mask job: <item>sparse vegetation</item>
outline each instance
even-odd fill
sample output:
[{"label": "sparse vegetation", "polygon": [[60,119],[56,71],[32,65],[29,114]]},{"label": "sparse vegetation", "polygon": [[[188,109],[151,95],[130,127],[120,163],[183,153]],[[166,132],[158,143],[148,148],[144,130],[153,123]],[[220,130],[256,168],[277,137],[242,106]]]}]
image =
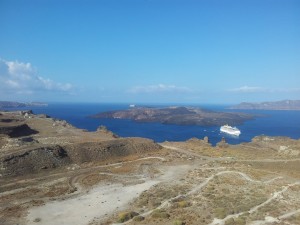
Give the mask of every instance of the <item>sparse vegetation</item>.
[{"label": "sparse vegetation", "polygon": [[133,219],[133,221],[140,222],[138,221],[143,221],[145,218],[143,216],[137,215],[139,216],[135,216]]},{"label": "sparse vegetation", "polygon": [[217,218],[221,219],[225,218],[227,214],[226,213],[227,210],[224,208],[216,208],[214,212],[214,213]]},{"label": "sparse vegetation", "polygon": [[185,223],[181,220],[178,219],[174,221],[173,224],[174,225],[185,225]]},{"label": "sparse vegetation", "polygon": [[132,212],[123,212],[119,213],[117,221],[118,223],[122,223],[127,221],[133,218],[134,218],[134,217],[139,215],[138,213],[134,212],[130,211]]},{"label": "sparse vegetation", "polygon": [[184,200],[181,201],[177,202],[176,201],[176,206],[180,208],[184,208],[189,206],[190,204],[190,203]]},{"label": "sparse vegetation", "polygon": [[153,211],[151,215],[153,218],[161,218],[166,219],[170,217],[170,215],[165,211],[161,209],[157,209]]}]

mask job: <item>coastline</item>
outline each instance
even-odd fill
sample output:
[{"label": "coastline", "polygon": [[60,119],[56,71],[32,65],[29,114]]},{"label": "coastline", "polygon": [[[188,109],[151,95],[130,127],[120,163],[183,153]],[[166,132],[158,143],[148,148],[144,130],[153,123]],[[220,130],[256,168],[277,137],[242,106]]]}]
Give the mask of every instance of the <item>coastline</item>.
[{"label": "coastline", "polygon": [[[58,118],[66,121],[76,127],[90,131],[96,131],[99,126],[103,125],[119,136],[126,137],[139,136],[152,139],[157,142],[172,141],[184,141],[194,137],[202,139],[207,135],[213,145],[219,142],[224,135],[229,144],[237,144],[245,142],[249,142],[256,136],[264,135],[269,136],[286,136],[295,139],[300,139],[299,131],[300,127],[300,111],[282,111],[252,110],[251,112],[261,116],[253,120],[246,122],[238,127],[242,133],[238,138],[220,134],[219,130],[219,126],[210,127],[189,125],[189,126],[166,124],[137,122],[129,120],[111,119],[91,119],[86,117],[92,114],[109,110],[128,109],[128,104],[92,104],[86,103],[82,104],[74,103],[49,103],[48,107],[37,107],[23,108],[19,110],[32,109],[35,114],[46,114],[54,118]],[[233,111],[226,108],[226,105],[211,105],[210,109],[218,111],[218,110]],[[242,112],[249,112],[247,109]],[[243,110],[235,110],[239,112]]]}]

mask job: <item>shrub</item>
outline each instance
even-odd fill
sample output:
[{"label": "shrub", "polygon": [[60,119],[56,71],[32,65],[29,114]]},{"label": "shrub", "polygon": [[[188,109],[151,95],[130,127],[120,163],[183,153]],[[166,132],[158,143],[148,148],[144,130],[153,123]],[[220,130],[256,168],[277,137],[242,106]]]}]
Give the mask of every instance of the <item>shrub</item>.
[{"label": "shrub", "polygon": [[224,208],[219,208],[215,209],[215,212],[214,212],[217,218],[224,219],[226,216],[226,212]]},{"label": "shrub", "polygon": [[123,212],[118,215],[118,219],[117,222],[122,223],[129,220],[138,215],[138,213],[134,212]]},{"label": "shrub", "polygon": [[173,225],[185,225],[185,223],[183,221],[179,220],[175,220],[173,223]]},{"label": "shrub", "polygon": [[234,225],[235,223],[233,218],[231,218],[225,221],[225,225]]},{"label": "shrub", "polygon": [[143,221],[145,218],[144,217],[139,215],[140,216],[135,216],[133,219],[133,221],[138,221],[136,222],[140,221]]},{"label": "shrub", "polygon": [[189,205],[189,203],[188,202],[183,200],[184,201],[181,201],[177,202],[177,207],[184,208],[184,207],[188,207]]},{"label": "shrub", "polygon": [[239,217],[235,219],[235,224],[238,225],[245,225],[246,223],[245,218],[243,217]]},{"label": "shrub", "polygon": [[169,218],[170,216],[168,213],[163,210],[159,209],[155,210],[154,210],[151,215],[152,215],[153,218]]}]

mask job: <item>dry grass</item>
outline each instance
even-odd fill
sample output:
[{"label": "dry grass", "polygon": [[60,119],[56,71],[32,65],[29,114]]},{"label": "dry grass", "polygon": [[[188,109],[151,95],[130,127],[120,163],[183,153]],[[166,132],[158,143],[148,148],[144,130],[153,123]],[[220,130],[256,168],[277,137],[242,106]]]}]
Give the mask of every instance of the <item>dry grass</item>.
[{"label": "dry grass", "polygon": [[151,214],[152,217],[155,218],[168,219],[170,216],[166,211],[161,209],[156,209],[158,210],[154,210]]},{"label": "dry grass", "polygon": [[109,170],[113,173],[120,174],[125,174],[134,172],[136,170],[136,166],[135,163],[129,163],[131,164],[127,163],[129,164],[124,164],[120,166],[113,167]]},{"label": "dry grass", "polygon": [[250,183],[239,177],[233,177],[236,175],[225,175],[227,176],[218,177],[218,179],[213,179],[212,182],[203,189],[203,195],[208,201],[209,206],[213,211],[215,217],[222,219],[228,215],[247,211],[253,207],[263,202],[267,199],[267,192],[264,187],[265,186]]},{"label": "dry grass", "polygon": [[300,159],[299,161],[295,161],[277,162],[251,162],[252,167],[255,168],[262,170],[273,172],[287,176],[288,176],[299,179],[300,177]]},{"label": "dry grass", "polygon": [[132,211],[130,212],[123,212],[119,213],[117,221],[119,223],[123,223],[139,215],[138,214],[138,213]]},{"label": "dry grass", "polygon": [[82,178],[80,183],[85,187],[91,187],[96,185],[102,181],[108,180],[109,178],[109,176],[100,174],[96,174],[92,173],[94,174],[90,174]]}]

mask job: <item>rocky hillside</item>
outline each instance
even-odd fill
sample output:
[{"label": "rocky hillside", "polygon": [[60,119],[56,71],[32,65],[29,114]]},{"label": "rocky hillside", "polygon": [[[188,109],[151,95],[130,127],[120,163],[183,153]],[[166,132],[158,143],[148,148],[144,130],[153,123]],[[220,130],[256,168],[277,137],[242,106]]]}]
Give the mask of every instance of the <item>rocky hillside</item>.
[{"label": "rocky hillside", "polygon": [[0,101],[0,108],[18,108],[32,106],[45,106],[49,105],[47,103],[37,102],[22,103],[20,102],[4,101]]},{"label": "rocky hillside", "polygon": [[300,100],[282,100],[284,101],[268,102],[256,103],[252,103],[244,102],[234,106],[230,107],[232,109],[241,109],[250,110],[248,109],[255,110],[253,109],[258,110],[300,110]]},{"label": "rocky hillside", "polygon": [[30,114],[24,117],[23,113],[7,112],[0,114],[0,167],[1,169],[0,176],[4,177],[24,175],[57,168],[63,168],[70,164],[79,164],[91,162],[101,162],[107,160],[119,159],[126,156],[137,154],[143,154],[149,151],[155,151],[162,148],[151,140],[142,138],[117,138],[113,133],[106,130],[102,127],[95,132],[87,132],[73,127],[65,122],[39,115]]}]

